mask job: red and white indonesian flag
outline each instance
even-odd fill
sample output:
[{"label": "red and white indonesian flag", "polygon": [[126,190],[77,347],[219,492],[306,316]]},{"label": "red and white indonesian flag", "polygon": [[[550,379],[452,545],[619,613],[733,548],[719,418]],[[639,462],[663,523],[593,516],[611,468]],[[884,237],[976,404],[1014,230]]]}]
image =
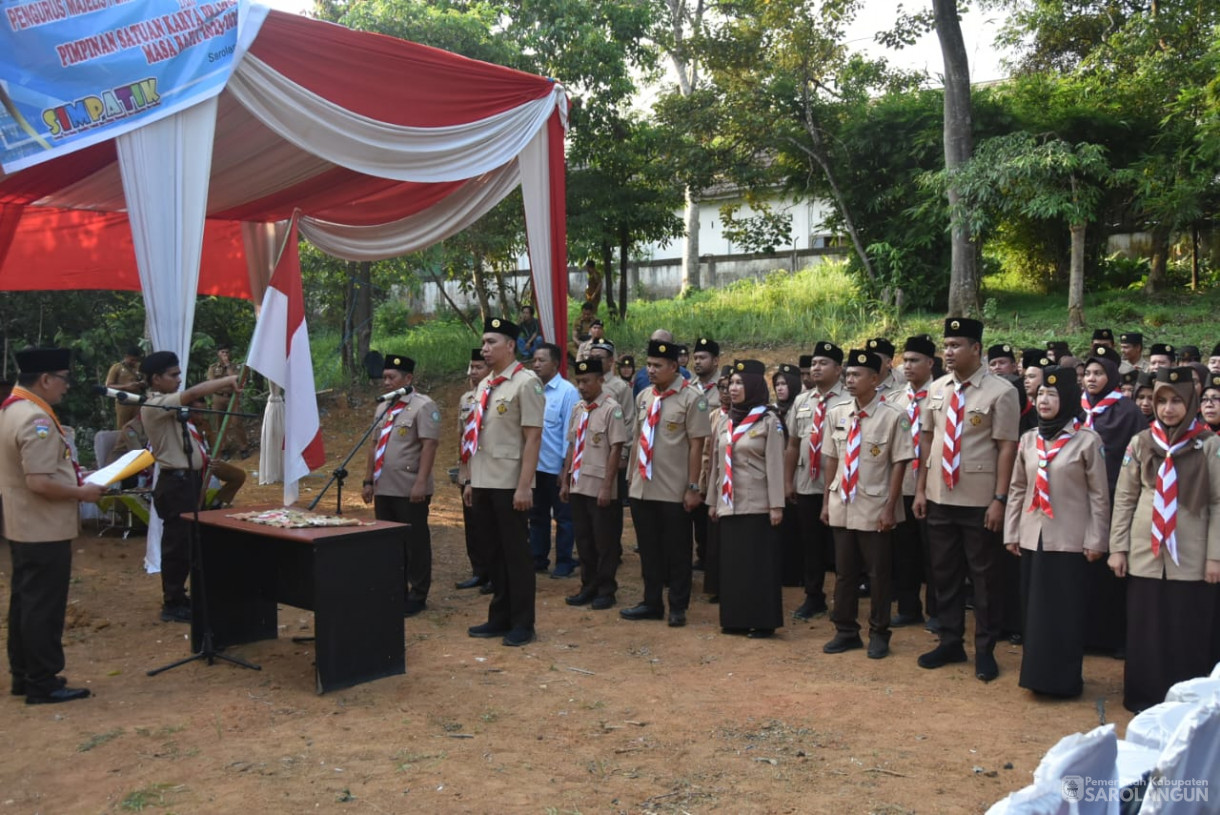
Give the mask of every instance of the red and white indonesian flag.
[{"label": "red and white indonesian flag", "polygon": [[305,315],[298,249],[297,225],[295,217],[267,288],[251,342],[247,363],[252,368],[283,388],[285,411],[284,446],[284,506],[294,504],[299,496],[298,481],[323,464],[325,460]]}]

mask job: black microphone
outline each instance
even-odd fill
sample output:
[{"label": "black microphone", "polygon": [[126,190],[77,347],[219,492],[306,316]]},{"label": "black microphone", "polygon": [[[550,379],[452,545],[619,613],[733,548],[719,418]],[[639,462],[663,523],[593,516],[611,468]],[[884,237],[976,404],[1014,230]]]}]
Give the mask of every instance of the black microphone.
[{"label": "black microphone", "polygon": [[408,385],[387,393],[383,394],[376,398],[375,402],[380,403],[397,399],[402,396],[406,395],[412,391],[412,387]]},{"label": "black microphone", "polygon": [[121,403],[125,403],[142,404],[147,401],[147,395],[130,393],[130,392],[113,389],[102,385],[95,385],[92,389],[95,394],[106,397],[115,399]]}]

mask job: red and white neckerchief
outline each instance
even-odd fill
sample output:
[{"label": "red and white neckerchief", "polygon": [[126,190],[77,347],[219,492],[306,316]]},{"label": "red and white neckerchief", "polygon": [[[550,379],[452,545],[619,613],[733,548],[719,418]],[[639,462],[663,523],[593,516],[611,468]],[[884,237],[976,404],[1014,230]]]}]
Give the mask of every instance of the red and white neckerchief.
[{"label": "red and white neckerchief", "polygon": [[1095,417],[1105,412],[1106,409],[1117,402],[1124,397],[1119,390],[1114,390],[1100,400],[1094,405],[1090,405],[1087,394],[1082,394],[1081,399],[1081,408],[1085,413],[1084,426],[1091,428],[1093,425]]},{"label": "red and white neckerchief", "polygon": [[736,425],[729,419],[726,425],[728,439],[725,449],[724,475],[721,493],[722,502],[730,509],[733,505],[732,451],[735,444],[747,430],[761,418],[768,408],[763,404],[750,410],[740,423]]},{"label": "red and white neckerchief", "polygon": [[951,490],[956,487],[960,479],[961,444],[965,415],[965,397],[964,390],[970,385],[969,381],[959,383],[954,389],[946,416],[946,424],[943,445],[942,473],[945,484]]},{"label": "red and white neckerchief", "polygon": [[819,477],[821,470],[821,453],[823,444],[824,424],[827,402],[835,395],[832,389],[822,394],[816,394],[813,400],[815,402],[813,420],[808,441],[809,453],[809,469],[810,477],[815,480]]},{"label": "red and white neckerchief", "polygon": [[1066,428],[1048,445],[1048,441],[1039,434],[1036,439],[1038,462],[1038,467],[1032,499],[1027,512],[1032,512],[1036,509],[1041,509],[1047,518],[1055,518],[1049,494],[1049,467],[1060,451],[1079,429],[1080,425],[1080,420],[1073,420],[1070,429]]},{"label": "red and white neckerchief", "polygon": [[1199,435],[1208,428],[1196,419],[1192,419],[1191,424],[1178,442],[1170,446],[1166,431],[1159,420],[1153,421],[1150,426],[1151,438],[1166,454],[1157,474],[1156,489],[1153,504],[1153,521],[1151,535],[1151,547],[1154,556],[1158,556],[1161,545],[1165,545],[1174,563],[1179,564],[1176,536],[1176,520],[1178,491],[1177,486],[1176,469],[1173,462],[1173,455],[1188,446]]},{"label": "red and white neckerchief", "polygon": [[0,406],[0,410],[20,401],[30,401],[46,413],[54,424],[69,454],[78,486],[84,485],[81,467],[75,457],[72,446],[56,415],[52,406],[35,393],[18,385],[13,387],[11,393]]},{"label": "red and white neckerchief", "polygon": [[698,384],[704,394],[708,394],[714,389],[715,389],[718,382],[714,379],[706,383],[700,381]]},{"label": "red and white neckerchief", "polygon": [[579,479],[585,445],[586,432],[590,414],[598,408],[598,403],[594,402],[587,405],[581,414],[576,431],[575,446],[572,463],[571,478],[573,484],[577,483]]},{"label": "red and white neckerchief", "polygon": [[678,392],[676,388],[671,388],[662,393],[658,392],[654,386],[653,390],[654,398],[645,421],[641,429],[641,434],[638,441],[638,468],[640,473],[645,480],[652,480],[653,463],[652,458],[655,436],[655,429],[658,423],[663,400],[668,397]]},{"label": "red and white neckerchief", "polygon": [[859,453],[861,442],[860,419],[868,417],[868,413],[863,410],[858,410],[853,417],[847,436],[844,457],[844,473],[840,487],[840,495],[845,504],[853,501],[857,493],[859,470]]},{"label": "red and white neckerchief", "polygon": [[410,397],[405,401],[399,400],[386,411],[375,449],[375,455],[373,475],[373,482],[378,481],[383,468],[385,454],[396,419],[401,412],[406,408]]},{"label": "red and white neckerchief", "polygon": [[911,468],[914,471],[918,471],[920,464],[920,446],[922,425],[921,420],[921,402],[927,395],[926,386],[917,391],[909,384],[907,390],[908,404],[906,410],[910,425],[914,450],[914,457]]},{"label": "red and white neckerchief", "polygon": [[471,420],[469,420],[463,436],[460,454],[462,463],[468,462],[478,446],[478,438],[492,393],[496,387],[508,380],[524,369],[524,365],[518,361],[507,374],[502,374],[490,380],[481,393]]},{"label": "red and white neckerchief", "polygon": [[202,460],[202,470],[205,471],[209,468],[210,458],[206,440],[195,424],[191,421],[187,421],[187,427],[191,437],[199,448]]}]

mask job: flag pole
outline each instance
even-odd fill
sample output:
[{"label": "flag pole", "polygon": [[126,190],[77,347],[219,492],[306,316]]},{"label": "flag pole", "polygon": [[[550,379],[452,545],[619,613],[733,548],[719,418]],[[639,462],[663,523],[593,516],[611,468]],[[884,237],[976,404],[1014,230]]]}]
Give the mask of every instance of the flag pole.
[{"label": "flag pole", "polygon": [[223,449],[223,443],[229,422],[234,412],[240,414],[241,396],[248,378],[250,369],[248,365],[243,364],[240,376],[233,395],[225,409],[217,435],[215,448],[208,460],[207,466],[202,475],[202,482],[201,493],[198,500],[198,505],[201,509],[205,508],[209,483],[214,469],[214,465]]}]

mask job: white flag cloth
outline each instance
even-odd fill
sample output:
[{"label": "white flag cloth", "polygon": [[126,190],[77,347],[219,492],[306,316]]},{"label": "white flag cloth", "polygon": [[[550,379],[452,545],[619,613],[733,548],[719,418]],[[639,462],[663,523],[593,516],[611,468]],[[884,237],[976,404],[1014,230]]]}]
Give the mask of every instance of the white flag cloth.
[{"label": "white flag cloth", "polygon": [[297,242],[295,218],[265,294],[252,339],[247,364],[283,389],[284,393],[284,505],[294,504],[299,496],[299,480],[323,465],[325,460],[305,315]]}]

